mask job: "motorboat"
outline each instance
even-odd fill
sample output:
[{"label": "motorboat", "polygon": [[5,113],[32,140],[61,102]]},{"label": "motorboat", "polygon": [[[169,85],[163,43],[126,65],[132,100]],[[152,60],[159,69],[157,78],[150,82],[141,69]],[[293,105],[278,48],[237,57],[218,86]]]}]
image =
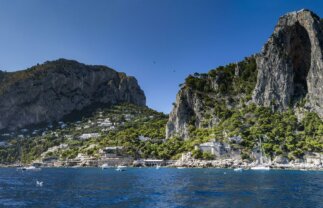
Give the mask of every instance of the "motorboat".
[{"label": "motorboat", "polygon": [[162,166],[158,165],[156,167],[157,170],[161,168],[160,167]]},{"label": "motorboat", "polygon": [[128,167],[120,165],[118,167],[117,165],[116,171],[126,171],[124,170]]},{"label": "motorboat", "polygon": [[234,171],[236,172],[240,172],[244,170],[241,168],[235,168]]},{"label": "motorboat", "polygon": [[112,168],[106,163],[102,165],[101,166],[102,171],[104,169]]},{"label": "motorboat", "polygon": [[23,166],[25,167],[21,167],[17,168],[17,170],[26,171],[40,171],[41,169],[41,168],[33,166]]},{"label": "motorboat", "polygon": [[261,165],[257,166],[251,167],[251,170],[270,170],[270,167],[268,166]]}]

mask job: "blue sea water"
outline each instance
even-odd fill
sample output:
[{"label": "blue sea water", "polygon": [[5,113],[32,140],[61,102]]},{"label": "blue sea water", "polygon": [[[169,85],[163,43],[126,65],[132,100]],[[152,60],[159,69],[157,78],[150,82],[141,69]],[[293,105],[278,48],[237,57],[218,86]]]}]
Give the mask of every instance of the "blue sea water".
[{"label": "blue sea water", "polygon": [[[157,170],[153,168],[129,168],[123,172],[119,172],[112,169],[103,170],[96,168],[50,168],[37,172],[23,172],[8,168],[0,168],[0,207],[60,207],[64,208],[71,207],[150,207],[213,207],[220,208],[225,207],[240,208],[244,207],[253,208],[276,208],[280,207],[287,208],[310,207],[308,208],[323,207],[323,171],[292,171],[288,170],[252,171],[235,172],[229,169],[186,169],[164,168]],[[36,180],[44,182],[42,187],[36,186]]]}]

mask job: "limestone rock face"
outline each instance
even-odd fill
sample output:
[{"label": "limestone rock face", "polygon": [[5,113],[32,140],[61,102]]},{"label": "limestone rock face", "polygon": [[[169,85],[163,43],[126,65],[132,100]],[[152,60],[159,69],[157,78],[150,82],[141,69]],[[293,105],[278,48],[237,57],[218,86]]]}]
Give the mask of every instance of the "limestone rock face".
[{"label": "limestone rock face", "polygon": [[253,93],[253,101],[259,105],[268,106],[273,106],[278,110],[283,110],[294,105],[297,101],[306,100],[306,107],[318,113],[319,116],[323,117],[323,61],[322,57],[323,35],[323,25],[319,17],[312,12],[307,10],[301,10],[301,11],[289,13],[280,18],[273,34],[263,48],[261,53],[256,58],[258,74],[257,83]]},{"label": "limestone rock face", "polygon": [[[198,127],[201,116],[202,118],[201,110],[200,110],[203,106],[200,100],[195,93],[191,90],[187,88],[182,88],[179,92],[176,97],[176,102],[173,111],[170,113],[169,120],[166,127],[166,138],[170,138],[172,136],[178,136],[182,138],[188,138],[188,129],[189,123],[195,123]],[[193,117],[195,117],[195,121],[191,121]]]},{"label": "limestone rock face", "polygon": [[21,71],[8,73],[4,72],[0,72],[0,129],[8,128],[13,129],[44,122],[51,122],[56,121],[76,110],[81,110],[86,107],[97,103],[104,104],[114,104],[126,102],[142,106],[145,106],[146,100],[144,93],[139,86],[136,79],[133,77],[126,76],[126,74],[117,72],[105,66],[91,66],[82,64],[75,61],[71,61],[63,59],[46,63]]},{"label": "limestone rock face", "polygon": [[[323,119],[323,56],[322,52],[323,44],[323,23],[317,15],[310,11],[306,10],[289,13],[280,18],[274,32],[259,54],[252,56],[256,61],[254,73],[258,73],[255,79],[256,83],[251,90],[252,94],[252,101],[244,103],[248,105],[253,102],[261,106],[271,107],[272,109],[282,111],[301,103],[304,104],[302,110],[315,112]],[[206,114],[212,119],[211,125],[220,122],[209,109],[206,109],[207,106],[201,97],[221,98],[220,104],[226,103],[227,108],[233,108],[237,107],[230,104],[230,100],[234,99],[236,104],[240,98],[248,99],[243,92],[235,96],[229,95],[227,100],[224,95],[208,92],[205,88],[205,83],[209,83],[210,87],[215,93],[231,86],[233,82],[228,82],[228,75],[220,71],[215,77],[208,77],[203,79],[207,81],[198,83],[199,90],[193,89],[185,86],[181,88],[177,96],[174,108],[170,114],[166,129],[166,139],[176,135],[187,140],[189,131],[189,124],[199,128]],[[241,64],[236,64],[233,70],[233,77],[229,78],[233,80],[246,76],[243,75],[244,70]],[[209,111],[208,115],[203,112]],[[294,108],[296,113],[297,108]]]}]

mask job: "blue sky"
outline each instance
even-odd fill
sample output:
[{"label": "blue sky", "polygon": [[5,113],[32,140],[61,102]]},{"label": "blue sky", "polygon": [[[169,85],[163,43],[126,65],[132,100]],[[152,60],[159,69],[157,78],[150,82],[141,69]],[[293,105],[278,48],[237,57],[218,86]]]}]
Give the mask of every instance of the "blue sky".
[{"label": "blue sky", "polygon": [[27,0],[0,0],[0,69],[10,71],[20,70],[45,61],[61,58],[73,59],[88,64],[99,64],[108,66],[136,77],[140,85],[145,92],[148,106],[157,110],[169,113],[179,88],[178,85],[183,82],[186,76],[195,72],[205,72],[218,66],[241,60],[245,57],[260,51],[263,45],[271,34],[279,17],[287,12],[307,8],[312,10],[323,18],[323,1],[309,0],[214,0],[210,1],[206,0]]}]

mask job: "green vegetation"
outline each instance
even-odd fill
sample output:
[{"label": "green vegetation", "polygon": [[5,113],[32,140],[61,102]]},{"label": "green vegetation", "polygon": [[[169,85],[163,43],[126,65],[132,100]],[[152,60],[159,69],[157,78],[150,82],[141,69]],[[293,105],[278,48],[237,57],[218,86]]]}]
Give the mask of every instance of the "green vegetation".
[{"label": "green vegetation", "polygon": [[259,145],[259,140],[261,139],[265,153],[272,158],[279,155],[287,156],[291,159],[299,158],[303,156],[305,152],[323,152],[323,122],[316,114],[311,112],[306,114],[302,121],[298,122],[294,112],[290,110],[285,112],[272,112],[270,108],[258,107],[252,104],[241,109],[230,110],[230,115],[222,119],[220,123],[213,128],[207,128],[203,129],[191,127],[190,139],[186,141],[184,145],[188,151],[193,151],[197,158],[204,158],[193,150],[195,144],[206,142],[213,138],[222,141],[230,143],[226,138],[239,135],[243,138],[242,144],[235,144],[231,142],[231,145],[242,150],[242,154],[244,158],[248,158],[252,150]]},{"label": "green vegetation", "polygon": [[[252,92],[255,86],[257,77],[256,68],[256,62],[254,57],[250,57],[239,63],[222,66],[208,72],[208,74],[200,74],[196,73],[188,77],[185,81],[185,86],[191,89],[203,104],[203,108],[199,113],[203,115],[201,123],[203,128],[196,128],[194,114],[192,118],[193,122],[189,122],[190,126],[190,138],[185,141],[181,150],[186,151],[191,151],[196,158],[208,158],[208,156],[194,150],[195,145],[214,139],[225,142],[229,142],[227,138],[240,135],[244,141],[240,144],[231,144],[234,148],[238,148],[242,150],[242,158],[249,159],[251,153],[259,144],[259,140],[261,140],[266,154],[272,158],[278,155],[288,156],[291,159],[300,158],[307,152],[323,152],[323,124],[321,119],[314,113],[306,113],[302,121],[298,121],[294,112],[290,110],[283,112],[273,112],[270,108],[258,107],[254,104],[246,105],[246,102],[251,99]],[[210,119],[214,117],[220,119],[220,123],[209,129]],[[297,106],[300,107],[304,106],[306,100],[301,100]]]},{"label": "green vegetation", "polygon": [[[69,122],[65,128],[61,128],[58,124],[51,129],[43,130],[43,135],[31,136],[19,139],[17,135],[7,141],[10,145],[6,147],[0,147],[0,163],[12,163],[20,161],[23,163],[28,163],[40,157],[42,153],[46,152],[49,148],[63,144],[67,144],[69,148],[63,148],[52,152],[48,152],[44,157],[56,157],[62,159],[72,159],[76,157],[79,152],[91,156],[98,157],[99,150],[107,146],[124,146],[126,154],[135,157],[159,157],[160,147],[164,140],[165,128],[168,116],[145,107],[141,107],[130,104],[121,104],[103,109],[99,109],[90,116],[82,118],[82,120]],[[105,131],[106,128],[102,127],[97,123],[107,118],[114,124],[115,128]],[[84,140],[79,139],[79,136],[86,133],[100,133],[100,137]],[[138,136],[150,137],[150,141],[139,141]]]},{"label": "green vegetation", "polygon": [[[57,128],[48,132],[43,136],[38,135],[34,137],[21,139],[14,138],[10,140],[10,146],[0,148],[0,163],[12,163],[17,162],[21,159],[22,163],[28,163],[38,158],[51,147],[57,146],[61,144],[67,144],[69,148],[48,152],[44,157],[56,157],[62,159],[73,159],[80,153],[95,157],[99,157],[99,150],[108,146],[123,146],[125,150],[125,154],[137,158],[147,158],[176,159],[180,157],[181,153],[192,151],[194,157],[202,159],[212,159],[214,156],[194,149],[195,145],[206,142],[214,138],[221,141],[230,143],[232,147],[241,149],[243,159],[249,159],[251,151],[256,148],[261,138],[266,155],[272,157],[279,155],[287,156],[291,159],[300,158],[307,152],[322,152],[323,148],[323,121],[314,113],[307,113],[301,122],[298,121],[293,111],[279,112],[272,112],[270,108],[257,107],[253,104],[240,109],[231,109],[229,113],[224,116],[219,124],[212,128],[196,128],[192,125],[189,127],[190,131],[190,139],[184,140],[175,137],[165,141],[164,138],[167,116],[149,109],[128,104],[123,104],[104,109],[100,109],[91,116],[83,119],[82,121],[67,124],[68,127],[63,129]],[[109,117],[112,121],[121,124],[115,129],[107,132],[103,132],[101,127],[94,125],[87,128],[89,123],[94,123],[103,118]],[[80,140],[79,135],[90,132],[101,132],[100,137],[86,140]],[[228,137],[234,136],[239,134],[243,139],[242,144],[235,144],[228,141]],[[139,135],[151,138],[150,140],[142,141],[138,139]],[[124,114],[133,115],[132,119],[127,121]]]},{"label": "green vegetation", "polygon": [[[42,64],[38,64],[24,70],[13,72],[4,72],[0,71],[0,94],[4,93],[8,89],[13,85],[18,85],[20,80],[24,80],[31,79],[34,81],[38,80],[42,78],[52,71],[66,75],[69,74],[68,70],[78,69],[91,68],[91,70],[104,70],[111,69],[105,66],[101,66],[97,65],[93,66],[89,65],[85,65],[73,60],[59,59],[54,61],[47,61]],[[125,73],[119,73],[119,76],[125,76]],[[38,83],[36,81],[35,85]]]},{"label": "green vegetation", "polygon": [[[186,86],[191,88],[194,90],[206,93],[207,92],[213,92],[217,93],[234,95],[243,94],[250,97],[253,89],[254,89],[256,82],[257,75],[256,70],[256,62],[254,57],[250,57],[236,64],[230,64],[226,66],[221,66],[215,69],[208,72],[208,74],[200,74],[196,73],[187,77],[185,81]],[[212,82],[216,82],[217,86],[216,88],[212,87]]]},{"label": "green vegetation", "polygon": [[[231,147],[241,149],[241,155],[243,159],[250,159],[251,152],[258,147],[260,139],[266,155],[272,158],[279,155],[285,156],[291,159],[301,158],[307,152],[323,152],[323,122],[315,113],[309,112],[305,114],[303,119],[299,121],[292,110],[281,112],[274,112],[271,108],[259,107],[253,104],[246,104],[250,97],[256,83],[256,66],[255,57],[250,57],[241,62],[212,70],[207,74],[195,74],[186,78],[184,86],[192,90],[202,103],[203,109],[200,109],[203,119],[201,123],[202,128],[196,128],[196,118],[193,114],[189,121],[189,139],[185,140],[176,137],[165,140],[165,128],[168,117],[151,109],[128,104],[122,104],[104,108],[96,106],[89,112],[95,112],[90,114],[78,112],[77,115],[84,115],[77,122],[76,117],[65,121],[66,127],[62,128],[59,123],[53,124],[53,127],[45,127],[33,135],[31,130],[22,137],[18,131],[5,140],[9,145],[0,147],[0,163],[12,163],[19,162],[28,163],[40,158],[55,157],[62,160],[74,158],[80,153],[93,157],[100,157],[100,150],[108,146],[124,146],[124,155],[137,158],[178,159],[182,153],[191,151],[195,158],[206,159],[211,159],[215,156],[193,149],[197,145],[215,139],[219,141],[230,143]],[[100,133],[98,137],[82,140],[80,136],[87,133]],[[241,143],[237,144],[227,139],[233,136],[239,136],[243,139]],[[113,124],[114,128],[107,128],[99,125],[106,119]],[[36,71],[42,73],[42,65],[28,70],[23,73],[30,73]],[[211,128],[210,121],[215,117],[219,119],[219,123]],[[306,100],[301,100],[297,106],[303,107]],[[15,79],[29,75],[18,73]],[[7,75],[3,75],[1,79],[6,79]],[[148,139],[139,140],[140,136]],[[52,63],[46,63],[49,68]],[[66,61],[62,61],[67,66]]]}]

